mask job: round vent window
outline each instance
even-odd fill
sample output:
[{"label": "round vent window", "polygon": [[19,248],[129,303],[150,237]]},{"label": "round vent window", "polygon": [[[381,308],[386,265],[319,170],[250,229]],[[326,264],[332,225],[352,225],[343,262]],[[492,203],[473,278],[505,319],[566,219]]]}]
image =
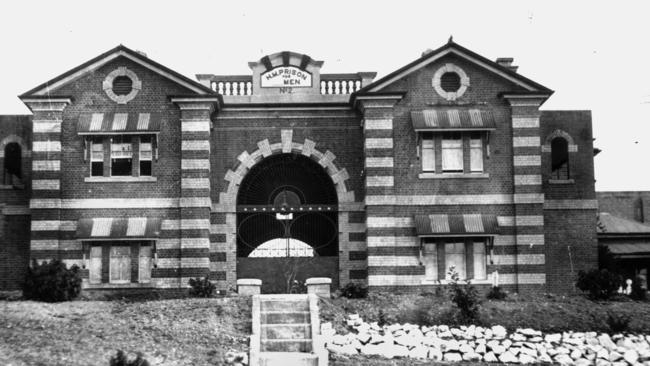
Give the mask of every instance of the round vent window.
[{"label": "round vent window", "polygon": [[434,74],[432,81],[432,85],[437,93],[443,98],[449,101],[454,101],[462,96],[467,90],[470,84],[469,76],[460,68],[456,64],[448,63],[438,69]]},{"label": "round vent window", "polygon": [[459,90],[461,85],[461,81],[460,77],[457,73],[453,72],[445,72],[441,77],[441,87],[444,91],[449,92],[455,92]]},{"label": "round vent window", "polygon": [[102,87],[109,98],[119,104],[125,104],[133,99],[142,88],[142,83],[134,72],[125,67],[119,67],[107,75],[103,82]]},{"label": "round vent window", "polygon": [[133,81],[127,76],[118,76],[113,80],[112,87],[113,93],[119,96],[128,95],[132,91],[133,87]]}]

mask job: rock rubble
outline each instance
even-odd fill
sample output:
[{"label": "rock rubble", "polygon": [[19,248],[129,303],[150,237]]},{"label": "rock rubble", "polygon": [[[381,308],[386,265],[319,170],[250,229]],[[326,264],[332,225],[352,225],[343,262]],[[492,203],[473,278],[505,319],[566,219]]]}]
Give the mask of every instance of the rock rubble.
[{"label": "rock rubble", "polygon": [[438,325],[429,327],[410,324],[393,324],[380,327],[376,322],[366,323],[357,314],[349,315],[347,322],[350,332],[346,334],[337,334],[330,323],[323,323],[320,328],[327,349],[331,352],[347,355],[379,355],[387,358],[406,357],[450,362],[471,361],[497,362],[515,364],[528,364],[551,363],[566,365],[583,365],[614,366],[639,365],[650,366],[650,335],[618,334],[612,335],[593,332],[569,332],[545,334],[534,329],[524,328],[509,332],[502,326],[483,327],[473,326],[450,327],[445,325]]}]

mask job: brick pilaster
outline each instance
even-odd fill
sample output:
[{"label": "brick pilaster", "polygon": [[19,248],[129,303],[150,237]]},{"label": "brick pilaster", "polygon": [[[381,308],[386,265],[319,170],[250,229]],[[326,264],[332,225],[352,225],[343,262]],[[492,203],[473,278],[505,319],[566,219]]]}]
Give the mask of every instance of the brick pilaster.
[{"label": "brick pilaster", "polygon": [[[382,197],[389,201],[395,194],[394,183],[395,177],[393,111],[395,104],[399,101],[399,97],[388,98],[384,97],[360,97],[359,103],[363,116],[364,146],[364,167],[366,202],[366,242],[370,243],[376,236],[396,236],[396,233],[391,233],[389,228],[375,228],[368,223],[375,222],[375,218],[379,219],[394,216],[394,206],[384,206],[368,205],[367,196]],[[367,274],[369,286],[373,286],[372,276],[375,271],[381,272],[381,268],[376,268],[369,265]],[[369,264],[373,262],[372,254],[367,256]]]},{"label": "brick pilaster", "polygon": [[181,174],[179,207],[180,213],[180,269],[181,285],[186,286],[189,278],[204,277],[210,273],[210,214],[211,210],[210,151],[211,115],[215,107],[214,102],[201,99],[178,98],[172,100],[178,105],[181,112]]},{"label": "brick pilaster", "polygon": [[38,99],[24,98],[23,102],[29,107],[33,114],[32,173],[32,192],[30,201],[31,215],[30,258],[43,259],[50,259],[59,258],[59,249],[61,238],[61,232],[67,224],[61,220],[61,127],[65,108],[71,103],[71,98]]},{"label": "brick pilaster", "polygon": [[[534,273],[527,269],[527,264],[522,256],[518,255],[519,249],[545,245],[544,228],[544,196],[542,188],[540,118],[539,106],[546,98],[523,96],[506,97],[511,106],[513,140],[512,145],[513,152],[514,210],[515,247],[514,260],[515,283],[517,290],[531,283],[542,284],[546,282],[544,273]],[[544,249],[538,252],[543,253]]]}]

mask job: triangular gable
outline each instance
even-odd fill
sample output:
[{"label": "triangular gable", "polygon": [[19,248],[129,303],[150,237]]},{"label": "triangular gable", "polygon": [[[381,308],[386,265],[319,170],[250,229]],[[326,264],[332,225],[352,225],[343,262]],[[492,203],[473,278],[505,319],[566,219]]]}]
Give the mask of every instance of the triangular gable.
[{"label": "triangular gable", "polygon": [[120,45],[70,70],[24,93],[20,97],[30,97],[43,96],[69,83],[119,57],[124,57],[166,78],[200,95],[215,94],[211,89],[164,66],[152,60],[145,56],[122,45]]},{"label": "triangular gable", "polygon": [[432,63],[444,56],[451,54],[455,55],[496,74],[503,78],[520,86],[532,93],[553,94],[552,90],[525,77],[501,65],[467,49],[450,40],[447,44],[431,52],[395,71],[375,81],[359,90],[356,94],[371,93],[379,92],[387,86],[400,79]]}]

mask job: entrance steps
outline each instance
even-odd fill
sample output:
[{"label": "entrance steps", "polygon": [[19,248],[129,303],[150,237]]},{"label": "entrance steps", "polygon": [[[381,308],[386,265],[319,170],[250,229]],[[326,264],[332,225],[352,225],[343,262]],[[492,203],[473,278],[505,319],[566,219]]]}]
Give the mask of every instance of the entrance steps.
[{"label": "entrance steps", "polygon": [[312,294],[306,295],[280,294],[278,295],[254,295],[252,301],[252,331],[250,349],[250,366],[327,366],[328,355],[321,338],[317,296]]}]

